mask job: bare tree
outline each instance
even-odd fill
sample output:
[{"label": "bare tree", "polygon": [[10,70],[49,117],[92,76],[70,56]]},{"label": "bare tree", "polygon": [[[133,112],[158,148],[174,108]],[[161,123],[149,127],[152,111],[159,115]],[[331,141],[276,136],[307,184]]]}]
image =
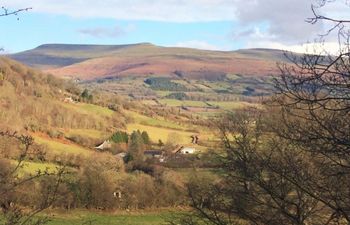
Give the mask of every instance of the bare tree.
[{"label": "bare tree", "polygon": [[[59,168],[54,172],[50,172],[48,169],[44,170],[38,170],[35,174],[25,175],[21,175],[21,171],[23,168],[24,163],[27,157],[30,153],[33,142],[33,138],[25,135],[20,135],[15,132],[5,132],[0,132],[0,137],[5,138],[9,141],[15,141],[22,149],[22,150],[14,166],[9,159],[1,158],[0,161],[0,207],[4,217],[4,225],[13,225],[44,224],[48,221],[47,218],[40,217],[36,217],[36,215],[51,206],[56,199],[56,195],[58,188],[61,183],[66,171],[64,167]],[[32,211],[24,211],[21,203],[16,201],[20,193],[17,191],[24,186],[28,185],[32,182],[37,182],[44,177],[52,177],[54,178],[50,186],[49,185],[45,194],[41,196],[37,206],[32,205]]]},{"label": "bare tree", "polygon": [[222,121],[217,124],[221,134],[224,152],[222,154],[222,168],[225,175],[214,181],[201,181],[195,180],[188,185],[189,195],[192,205],[195,210],[194,217],[209,224],[239,224],[243,221],[249,224],[269,225],[280,224],[302,225],[307,224],[327,224],[332,216],[331,210],[319,199],[304,190],[304,185],[308,185],[308,180],[317,180],[321,171],[317,166],[318,161],[298,147],[275,135],[271,127],[279,125],[275,118],[271,121],[271,116],[274,112],[260,112],[256,110],[247,110],[242,112],[227,115]]},{"label": "bare tree", "polygon": [[[300,58],[296,57],[289,57],[292,65],[282,64],[280,68],[282,74],[280,78],[276,80],[277,95],[274,100],[281,108],[283,120],[283,129],[279,129],[278,135],[300,146],[315,157],[322,159],[318,166],[323,168],[323,172],[317,180],[312,181],[312,185],[308,185],[305,191],[316,193],[314,197],[319,199],[332,209],[334,214],[350,223],[350,193],[348,189],[350,176],[350,93],[350,32],[349,28],[350,20],[332,18],[321,15],[316,11],[316,6],[312,6],[314,17],[308,20],[312,23],[323,21],[331,22],[331,27],[322,38],[333,33],[337,34],[339,46],[339,52],[337,56],[330,54],[305,55]],[[323,7],[331,1],[322,0],[318,7]]]},{"label": "bare tree", "polygon": [[[12,16],[16,16],[17,20],[19,20],[19,19],[18,15],[23,12],[26,12],[32,9],[31,7],[24,8],[12,10],[4,6],[1,6],[0,15],[0,17]],[[4,51],[4,48],[0,47],[0,51]]]},{"label": "bare tree", "polygon": [[11,15],[16,16],[18,20],[19,18],[17,17],[19,14],[19,13],[28,11],[32,9],[31,7],[18,9],[13,10],[6,8],[8,7],[2,6],[1,8],[2,12],[0,12],[0,17],[11,16]]},{"label": "bare tree", "polygon": [[[325,51],[314,54],[297,55],[286,53],[291,62],[278,65],[282,75],[275,80],[276,93],[267,106],[268,113],[247,112],[226,116],[222,123],[218,123],[221,133],[224,152],[222,166],[226,174],[206,188],[193,184],[189,185],[189,195],[194,209],[194,217],[209,224],[239,224],[238,218],[249,224],[269,225],[278,224],[324,224],[350,224],[350,61],[350,33],[347,27],[350,21],[330,18],[317,13],[317,7],[322,7],[332,1],[321,0],[318,5],[311,6],[315,16],[307,21],[311,23],[326,21],[332,26],[325,34],[320,34],[321,40],[336,32],[340,49],[335,56]],[[183,220],[184,224],[193,224],[193,220]]]}]

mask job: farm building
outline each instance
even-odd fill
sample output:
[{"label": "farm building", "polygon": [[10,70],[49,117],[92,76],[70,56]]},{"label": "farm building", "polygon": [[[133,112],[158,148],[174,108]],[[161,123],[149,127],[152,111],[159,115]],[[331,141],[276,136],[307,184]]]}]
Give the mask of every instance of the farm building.
[{"label": "farm building", "polygon": [[94,148],[100,150],[104,150],[112,147],[112,143],[108,140],[105,141],[96,147]]},{"label": "farm building", "polygon": [[174,154],[194,154],[196,151],[196,149],[191,147],[186,147],[182,146],[177,148],[173,151],[171,152]]}]

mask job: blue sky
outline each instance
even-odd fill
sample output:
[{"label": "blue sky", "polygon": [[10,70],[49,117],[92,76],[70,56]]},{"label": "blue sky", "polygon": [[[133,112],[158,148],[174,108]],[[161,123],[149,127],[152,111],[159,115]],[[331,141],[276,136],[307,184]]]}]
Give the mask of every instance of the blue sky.
[{"label": "blue sky", "polygon": [[[4,48],[6,52],[16,52],[30,49],[42,44],[51,43],[96,44],[121,44],[147,42],[163,46],[189,47],[214,50],[233,50],[243,48],[263,47],[270,48],[294,48],[310,40],[322,32],[323,24],[312,25],[305,23],[305,19],[311,16],[310,5],[314,2],[310,0],[158,0],[105,0],[100,2],[89,0],[0,0],[0,5],[13,9],[28,7],[34,8],[17,16],[0,17],[0,25],[1,33],[6,34],[0,36],[0,47]],[[339,8],[333,5],[328,11],[334,14],[340,14]]]},{"label": "blue sky", "polygon": [[30,12],[19,14],[19,20],[14,16],[1,19],[0,29],[8,35],[0,37],[2,46],[8,51],[15,52],[33,48],[41,44],[48,43],[112,44],[120,44],[146,42],[150,42],[157,45],[168,46],[180,46],[197,47],[209,49],[228,50],[241,48],[243,44],[238,41],[233,41],[230,35],[235,26],[233,21],[190,22],[183,23],[179,22],[150,21],[134,20],[123,20],[103,18],[75,18],[63,15],[52,15],[40,13],[34,13]]}]

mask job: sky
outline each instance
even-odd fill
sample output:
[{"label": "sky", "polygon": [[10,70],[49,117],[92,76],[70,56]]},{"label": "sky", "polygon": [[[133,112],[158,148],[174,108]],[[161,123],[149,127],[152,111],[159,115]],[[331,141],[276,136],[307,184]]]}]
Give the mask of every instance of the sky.
[{"label": "sky", "polygon": [[[329,24],[319,23],[312,25],[304,21],[312,16],[311,4],[317,5],[321,0],[99,0],[0,0],[0,5],[10,10],[29,7],[33,9],[15,16],[0,17],[0,46],[8,53],[12,53],[31,49],[43,44],[51,43],[82,44],[124,44],[148,42],[162,46],[186,47],[213,50],[222,50],[226,51],[247,48],[273,48],[290,50],[301,52],[305,50],[319,35],[324,33]],[[346,4],[349,0],[338,0],[316,10],[322,14],[338,18],[350,18],[350,8]],[[327,48],[332,48],[336,45],[334,36],[325,41]]]}]

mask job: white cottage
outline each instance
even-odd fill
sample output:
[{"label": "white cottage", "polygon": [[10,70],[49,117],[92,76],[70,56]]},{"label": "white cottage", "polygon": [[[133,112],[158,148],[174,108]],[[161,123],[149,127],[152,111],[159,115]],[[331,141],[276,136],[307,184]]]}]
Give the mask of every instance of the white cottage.
[{"label": "white cottage", "polygon": [[188,147],[184,147],[180,149],[180,153],[183,154],[193,154],[197,151],[196,150],[195,148]]}]

